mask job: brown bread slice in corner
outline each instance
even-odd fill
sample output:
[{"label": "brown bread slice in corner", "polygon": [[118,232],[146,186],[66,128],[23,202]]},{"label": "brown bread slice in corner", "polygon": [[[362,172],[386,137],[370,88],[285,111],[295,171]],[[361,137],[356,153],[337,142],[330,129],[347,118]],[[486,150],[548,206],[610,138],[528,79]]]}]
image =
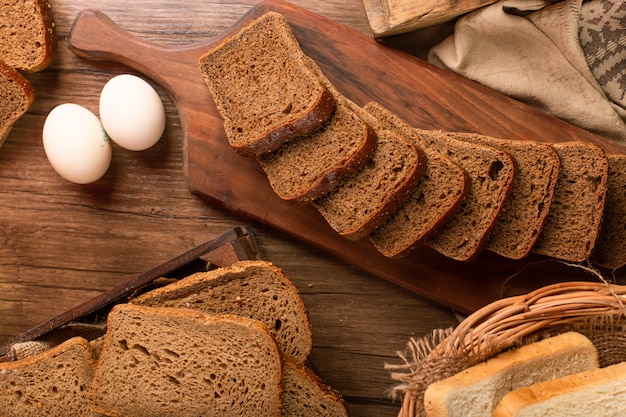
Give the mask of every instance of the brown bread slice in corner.
[{"label": "brown bread slice in corner", "polygon": [[9,66],[25,72],[35,72],[43,70],[50,65],[54,57],[57,45],[56,29],[51,11],[50,2],[43,0],[6,0],[0,9],[0,58]]},{"label": "brown bread slice in corner", "polygon": [[626,264],[626,155],[622,154],[608,154],[609,171],[607,185],[607,190],[603,218],[599,235],[591,257],[591,262],[603,268],[616,269],[620,268]]},{"label": "brown bread slice in corner", "polygon": [[281,269],[269,262],[251,260],[237,262],[230,266],[216,269],[208,272],[199,272],[174,283],[150,291],[129,301],[137,305],[184,308],[189,308],[212,314],[227,313],[252,318],[264,322],[275,337],[282,352],[291,355],[303,363],[308,357],[312,348],[312,331],[306,307],[297,288]]},{"label": "brown bread slice in corner", "polygon": [[552,204],[540,235],[533,248],[533,252],[571,262],[581,262],[589,258],[597,240],[603,215],[608,179],[608,160],[603,150],[594,144],[576,141],[552,144],[560,159],[560,170]]},{"label": "brown bread slice in corner", "polygon": [[418,244],[424,240],[447,222],[458,208],[469,191],[469,180],[464,170],[447,158],[425,145],[421,139],[411,127],[398,117],[378,103],[369,103],[363,108],[378,119],[384,128],[395,132],[425,151],[427,161],[425,175],[398,210],[387,220],[373,231],[369,237],[376,248],[384,255],[390,257],[400,257],[406,255]]},{"label": "brown bread slice in corner", "polygon": [[416,130],[425,146],[438,152],[456,163],[468,173],[471,183],[469,193],[455,214],[444,226],[424,243],[446,256],[459,261],[468,261],[474,259],[482,250],[496,221],[500,214],[512,187],[515,171],[514,162],[508,153],[491,147],[462,141],[456,133],[439,131]]},{"label": "brown bread slice in corner", "polygon": [[96,364],[96,360],[87,341],[80,337],[74,337],[44,352],[13,362],[0,363],[0,416],[36,416],[59,417],[75,416],[94,417],[101,416],[96,412],[91,410],[87,397],[87,392],[91,382]]},{"label": "brown bread slice in corner", "polygon": [[34,92],[32,87],[28,80],[22,76],[19,72],[0,61],[0,147],[4,143],[14,124],[30,107],[34,99]]},{"label": "brown bread slice in corner", "polygon": [[231,146],[243,156],[257,156],[277,149],[284,143],[297,137],[311,132],[328,119],[334,108],[334,97],[318,80],[305,63],[305,57],[285,18],[276,12],[269,12],[258,18],[237,34],[206,53],[199,60],[200,69],[224,122],[225,132]]},{"label": "brown bread slice in corner", "polygon": [[282,389],[282,356],[273,338],[264,324],[259,321],[231,315],[209,315],[192,309],[150,307],[119,303],[109,313],[102,349],[89,392],[89,398],[94,409],[107,415],[143,417],[164,416],[193,417],[200,416],[245,417],[250,416],[281,416],[283,394]]},{"label": "brown bread slice in corner", "polygon": [[275,193],[284,200],[302,204],[310,202],[322,196],[339,184],[343,178],[358,170],[372,154],[376,146],[377,139],[373,130],[344,103],[336,100],[335,109],[329,120],[314,132],[286,143],[277,150],[260,156],[259,161]]},{"label": "brown bread slice in corner", "polygon": [[335,390],[323,383],[321,379],[308,368],[291,357],[286,355],[284,365],[284,392],[283,417],[348,417],[349,415],[343,398]]},{"label": "brown bread slice in corner", "polygon": [[560,163],[558,155],[550,145],[532,141],[516,140],[509,140],[468,133],[461,133],[458,138],[469,142],[493,147],[509,153],[515,164],[515,176],[511,191],[499,217],[491,232],[485,248],[505,257],[513,259],[521,259],[528,255],[538,237],[549,211],[557,181]]}]

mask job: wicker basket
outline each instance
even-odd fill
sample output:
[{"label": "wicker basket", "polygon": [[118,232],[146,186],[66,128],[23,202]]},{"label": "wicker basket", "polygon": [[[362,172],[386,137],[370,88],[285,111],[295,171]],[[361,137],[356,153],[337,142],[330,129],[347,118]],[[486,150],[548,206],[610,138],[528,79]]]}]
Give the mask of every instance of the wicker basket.
[{"label": "wicker basket", "polygon": [[398,385],[392,389],[395,396],[403,399],[399,417],[424,417],[423,394],[429,384],[450,376],[506,350],[565,331],[577,331],[587,336],[598,349],[601,367],[626,361],[626,286],[591,282],[568,282],[547,286],[524,295],[501,299],[486,306],[467,317],[455,328],[435,331],[430,335],[421,339],[411,339],[405,352],[397,353],[404,363],[399,365],[387,365]]}]

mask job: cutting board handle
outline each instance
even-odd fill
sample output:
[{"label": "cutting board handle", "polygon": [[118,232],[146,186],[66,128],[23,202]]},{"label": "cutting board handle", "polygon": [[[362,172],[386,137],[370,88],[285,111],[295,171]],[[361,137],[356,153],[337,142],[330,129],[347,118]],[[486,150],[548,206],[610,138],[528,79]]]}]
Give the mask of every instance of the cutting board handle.
[{"label": "cutting board handle", "polygon": [[200,50],[206,50],[213,42],[211,41],[185,48],[162,45],[140,38],[123,30],[103,13],[97,10],[87,9],[79,13],[72,26],[67,40],[68,48],[78,56],[86,59],[115,62],[123,64],[151,78],[166,88],[182,73],[196,68]]}]

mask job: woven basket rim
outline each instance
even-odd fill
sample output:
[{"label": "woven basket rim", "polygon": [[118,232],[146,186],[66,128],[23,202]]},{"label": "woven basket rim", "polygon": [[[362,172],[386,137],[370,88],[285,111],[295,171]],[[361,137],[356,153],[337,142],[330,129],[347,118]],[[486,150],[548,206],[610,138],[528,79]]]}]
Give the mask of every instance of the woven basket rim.
[{"label": "woven basket rim", "polygon": [[[423,355],[423,361],[434,360],[448,356],[452,352],[480,356],[484,354],[483,360],[520,343],[521,339],[550,330],[564,329],[573,324],[604,317],[617,317],[621,320],[626,318],[626,286],[601,282],[575,282],[558,283],[545,286],[525,294],[499,299],[481,308],[468,316],[452,329],[437,329],[435,333],[443,336],[439,342]],[[403,386],[404,393],[401,408],[398,417],[419,417],[415,391]]]}]

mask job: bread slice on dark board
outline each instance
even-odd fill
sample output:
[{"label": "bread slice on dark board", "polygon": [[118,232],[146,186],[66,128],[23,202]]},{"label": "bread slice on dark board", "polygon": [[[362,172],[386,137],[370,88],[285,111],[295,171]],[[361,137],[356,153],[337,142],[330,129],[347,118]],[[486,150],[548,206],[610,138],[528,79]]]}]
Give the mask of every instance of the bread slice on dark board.
[{"label": "bread slice on dark board", "polygon": [[603,218],[599,234],[591,258],[592,263],[598,266],[611,269],[617,269],[626,265],[626,155],[622,154],[607,154],[609,169],[608,175],[606,201],[605,201]]},{"label": "bread slice on dark board", "polygon": [[200,57],[199,62],[200,69],[224,122],[225,132],[231,146],[242,155],[257,156],[277,149],[284,143],[297,137],[311,132],[327,120],[334,108],[333,96],[319,81],[304,63],[305,57],[286,19],[277,12],[268,12],[234,35]]},{"label": "bread slice on dark board", "polygon": [[550,210],[541,232],[533,248],[533,252],[562,260],[573,262],[582,262],[589,258],[595,245],[598,236],[603,215],[606,196],[608,175],[608,160],[603,150],[596,145],[589,143],[575,141],[552,144],[560,159],[560,169],[553,200]]},{"label": "bread slice on dark board", "polygon": [[369,236],[375,247],[384,255],[390,257],[400,257],[407,254],[418,244],[423,241],[448,221],[462,202],[469,190],[469,180],[464,170],[444,156],[425,145],[419,136],[409,125],[379,103],[372,102],[367,104],[364,109],[374,116],[382,124],[384,128],[395,132],[423,149],[427,160],[425,175],[399,209],[386,221],[375,229]]},{"label": "bread slice on dark board", "polygon": [[458,134],[461,140],[493,147],[506,152],[511,156],[515,164],[515,175],[511,191],[506,201],[503,209],[484,248],[511,259],[522,259],[528,255],[538,237],[549,211],[557,181],[560,163],[558,155],[550,145],[532,141],[518,140],[510,140],[469,133]]},{"label": "bread slice on dark board", "polygon": [[267,261],[250,260],[237,262],[230,266],[220,268],[207,272],[199,272],[174,283],[150,291],[130,300],[131,304],[164,307],[189,308],[212,314],[227,313],[252,318],[264,322],[275,337],[282,352],[290,355],[303,362],[309,357],[312,347],[312,331],[306,307],[297,288],[281,269]]},{"label": "bread slice on dark board", "polygon": [[313,132],[286,143],[275,151],[261,155],[258,159],[275,193],[284,200],[302,204],[310,202],[320,197],[338,185],[343,178],[359,169],[371,155],[376,147],[377,139],[373,130],[344,103],[336,100],[335,109],[327,122]]},{"label": "bread slice on dark board", "polygon": [[25,72],[36,72],[47,68],[53,60],[57,46],[57,40],[56,29],[49,2],[45,0],[9,0],[2,3],[0,10],[0,59],[9,66]]},{"label": "bread slice on dark board", "polygon": [[338,392],[327,385],[314,373],[308,368],[293,358],[286,356],[284,363],[284,394],[283,417],[348,417],[349,415],[345,402]]},{"label": "bread slice on dark board", "polygon": [[356,240],[366,237],[371,231],[395,212],[412,191],[423,175],[426,166],[422,151],[392,132],[375,127],[378,140],[377,147],[369,161],[360,170],[346,178],[334,189],[319,199],[314,201],[313,204],[333,229],[346,238]]},{"label": "bread slice on dark board", "polygon": [[454,133],[450,132],[423,130],[415,129],[425,146],[434,150],[445,156],[463,168],[468,174],[471,182],[469,193],[452,218],[439,230],[424,243],[446,256],[459,261],[468,261],[474,259],[482,250],[510,192],[515,174],[514,162],[508,153],[495,148],[463,141]]},{"label": "bread slice on dark board", "polygon": [[36,416],[59,417],[74,416],[97,417],[101,414],[91,410],[86,393],[91,383],[96,364],[96,360],[86,339],[79,337],[74,337],[44,352],[12,362],[0,363],[0,416]]},{"label": "bread slice on dark board", "polygon": [[150,307],[119,303],[110,312],[107,319],[107,330],[93,380],[89,390],[89,397],[93,409],[106,415],[139,417],[166,416],[190,417],[195,416],[281,416],[282,404],[282,356],[274,339],[264,324],[259,321],[231,315],[210,315],[191,309]]},{"label": "bread slice on dark board", "polygon": [[29,81],[16,70],[0,61],[0,147],[3,144],[15,123],[30,107],[34,100],[34,91]]}]

